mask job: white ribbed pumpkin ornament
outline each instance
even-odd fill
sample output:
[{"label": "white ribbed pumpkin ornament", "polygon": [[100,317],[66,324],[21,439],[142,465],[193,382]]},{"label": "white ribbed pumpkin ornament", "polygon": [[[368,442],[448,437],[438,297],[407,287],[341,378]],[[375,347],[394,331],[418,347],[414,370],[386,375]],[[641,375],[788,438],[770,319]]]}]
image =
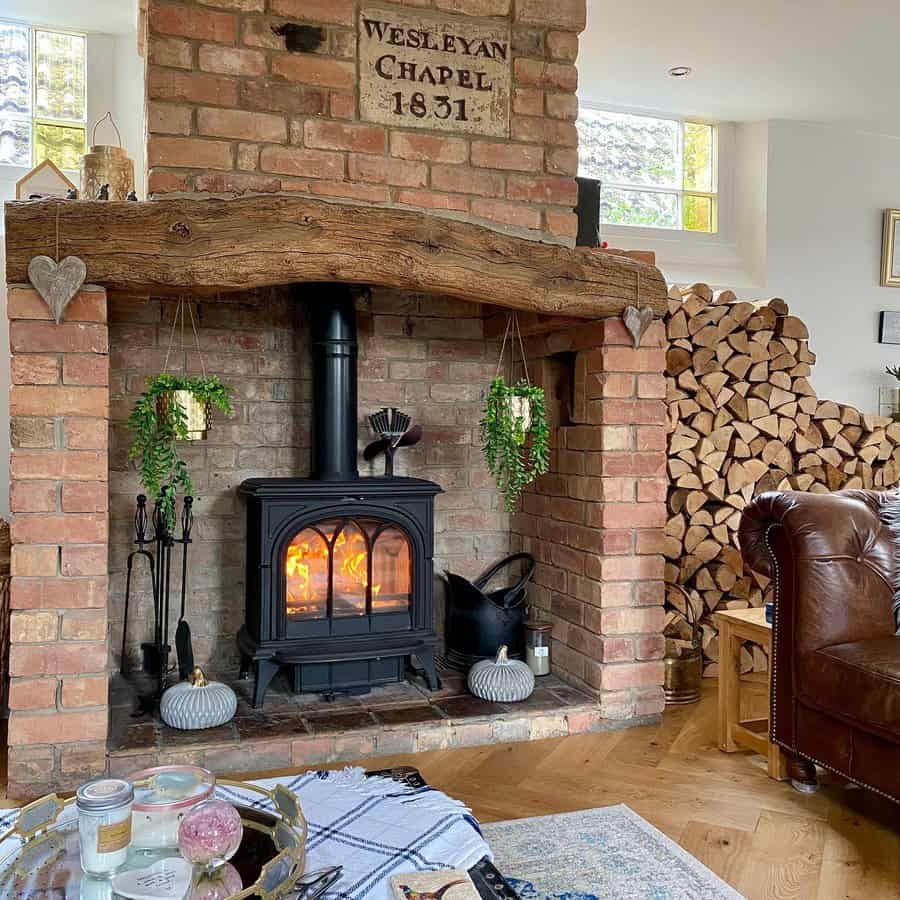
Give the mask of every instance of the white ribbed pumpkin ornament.
[{"label": "white ribbed pumpkin ornament", "polygon": [[468,675],[468,686],[471,693],[479,698],[494,702],[518,702],[527,699],[535,688],[535,677],[529,666],[521,661],[508,659],[508,647],[504,644],[499,649],[495,660],[483,660],[473,665]]},{"label": "white ribbed pumpkin ornament", "polygon": [[181,730],[197,730],[215,727],[230,721],[236,713],[237,699],[234,691],[225,684],[218,682],[208,682],[202,670],[196,666],[188,680],[175,685],[163,694],[160,705],[160,715],[164,722],[171,727]]}]

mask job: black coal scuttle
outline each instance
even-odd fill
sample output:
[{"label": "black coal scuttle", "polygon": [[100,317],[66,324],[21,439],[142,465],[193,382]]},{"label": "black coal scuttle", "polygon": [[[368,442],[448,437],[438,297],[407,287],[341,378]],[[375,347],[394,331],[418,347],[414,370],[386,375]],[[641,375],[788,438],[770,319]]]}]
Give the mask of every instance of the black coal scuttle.
[{"label": "black coal scuttle", "polygon": [[357,346],[355,305],[349,287],[339,284],[310,284],[297,291],[310,302],[313,370],[312,478],[256,478],[245,481],[238,490],[248,504],[246,622],[237,636],[245,675],[255,666],[254,706],[261,706],[272,679],[281,667],[290,668],[294,692],[368,691],[372,686],[402,680],[410,655],[415,655],[432,690],[439,688],[434,659],[436,640],[433,623],[433,499],[442,489],[433,482],[406,477],[360,478],[357,465]]}]

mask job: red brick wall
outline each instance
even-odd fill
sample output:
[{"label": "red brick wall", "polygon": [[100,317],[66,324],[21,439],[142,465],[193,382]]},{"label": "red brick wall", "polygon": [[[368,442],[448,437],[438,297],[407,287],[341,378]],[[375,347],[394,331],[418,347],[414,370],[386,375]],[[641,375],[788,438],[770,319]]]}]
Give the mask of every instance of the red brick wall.
[{"label": "red brick wall", "polygon": [[[664,597],[662,544],[666,496],[664,334],[661,323],[653,323],[636,351],[620,319],[607,319],[575,330],[528,340],[527,353],[538,373],[540,361],[561,354],[575,354],[571,402],[558,400],[551,468],[524,496],[522,512],[513,517],[512,527],[522,546],[539,560],[531,601],[553,621],[553,661],[555,670],[572,683],[597,693],[604,717],[624,719],[662,711],[663,602]],[[545,388],[552,398],[552,372]]]},{"label": "red brick wall", "polygon": [[[206,192],[220,194],[289,192],[430,210],[572,243],[577,228],[572,209],[576,202],[577,136],[575,131],[578,35],[585,25],[586,0],[402,0],[398,5],[509,20],[513,39],[513,93],[509,139],[455,136],[421,130],[407,131],[358,121],[355,0],[186,0],[149,2],[148,63],[149,188],[154,197],[173,192]],[[289,21],[322,26],[327,39],[314,54],[288,53],[271,28]]]},{"label": "red brick wall", "polygon": [[107,503],[108,357],[105,291],[95,288],[82,290],[67,308],[63,324],[53,324],[46,306],[33,289],[10,286],[8,293],[11,353],[11,574],[9,766],[10,796],[35,795],[62,782],[75,783],[104,768],[107,727]]},{"label": "red brick wall", "polygon": [[[359,305],[361,445],[368,439],[365,415],[382,405],[399,405],[425,426],[426,440],[398,457],[398,471],[431,479],[446,489],[437,502],[436,567],[472,575],[516,545],[530,550],[540,560],[531,601],[554,621],[554,669],[597,694],[602,715],[620,719],[661,710],[662,544],[665,491],[662,330],[655,324],[635,351],[620,321],[609,319],[526,341],[534,378],[549,389],[553,430],[552,470],[527,493],[512,526],[484,464],[478,432],[484,392],[494,373],[499,341],[486,337],[482,308],[450,299],[376,289]],[[586,0],[406,0],[406,5],[505,18],[511,23],[515,57],[510,140],[452,136],[358,123],[354,31],[357,0],[149,0],[147,36],[151,186],[154,195],[296,191],[318,197],[403,206],[527,231],[532,237],[573,241],[577,35],[584,25]],[[12,354],[11,432],[12,588],[9,783],[13,797],[73,784],[103,769],[107,723],[107,631],[114,658],[120,645],[125,556],[131,548],[131,518],[139,481],[128,465],[125,421],[147,375],[162,372],[173,303],[143,298],[110,298],[111,357],[107,355],[106,295],[102,289],[84,289],[57,327],[33,291],[12,287],[9,294]],[[185,449],[196,479],[197,518],[188,609],[199,660],[227,669],[234,665],[234,635],[243,617],[243,515],[234,488],[253,475],[303,475],[308,465],[310,388],[304,310],[278,289],[249,295],[193,301],[208,368],[236,386],[236,417],[216,424],[208,441]],[[328,39],[316,55],[288,54],[270,28],[287,20],[322,25]],[[152,620],[148,593],[138,588],[133,623]],[[170,359],[170,368],[199,370],[197,357],[185,348]],[[144,636],[137,629],[128,636],[132,651]],[[111,503],[112,539],[107,542],[108,499]]]},{"label": "red brick wall", "polygon": [[[217,418],[207,440],[183,448],[196,487],[196,529],[189,555],[190,576],[187,609],[197,662],[221,673],[238,669],[235,636],[244,619],[245,514],[234,489],[248,477],[304,476],[309,468],[311,389],[306,309],[281,289],[194,303],[207,370],[233,386],[237,395],[234,419]],[[359,388],[360,450],[372,439],[366,416],[384,405],[398,405],[426,428],[423,443],[397,453],[397,472],[436,481],[445,489],[436,501],[435,568],[472,576],[509,551],[509,520],[484,464],[478,431],[484,391],[495,370],[499,342],[485,339],[480,307],[462,301],[377,289],[357,304],[360,336]],[[135,495],[143,490],[127,456],[132,437],[125,424],[147,376],[163,370],[175,303],[113,297],[110,301],[111,466],[110,637],[114,666],[120,655],[126,557],[132,548]],[[148,577],[136,578],[128,645],[133,665],[154,615]],[[169,358],[170,371],[201,371],[192,337],[183,351],[179,345]],[[362,476],[382,472],[383,459],[370,466],[361,462]],[[180,592],[180,566],[174,566],[173,592]]]},{"label": "red brick wall", "polygon": [[[367,442],[365,415],[382,404],[399,404],[426,427],[426,440],[399,457],[399,471],[435,480],[446,489],[437,504],[436,566],[471,575],[515,546],[530,550],[540,562],[529,600],[554,622],[554,670],[597,694],[602,716],[625,719],[661,710],[662,546],[665,485],[662,330],[656,323],[635,351],[620,320],[608,319],[525,341],[533,377],[547,389],[553,426],[551,471],[527,491],[511,526],[480,452],[478,426],[485,389],[495,370],[499,341],[486,337],[481,308],[457,300],[376,289],[360,300],[360,444]],[[11,425],[12,589],[9,779],[14,797],[69,785],[104,767],[108,645],[116,657],[120,645],[124,559],[130,548],[134,495],[142,489],[126,460],[130,438],[123,426],[147,375],[163,370],[173,302],[114,297],[110,300],[111,357],[107,355],[106,292],[86,288],[68,308],[65,322],[55,326],[33,289],[9,289],[12,359]],[[185,449],[197,481],[197,520],[188,608],[199,660],[223,669],[233,668],[234,634],[243,617],[243,516],[234,488],[253,475],[302,475],[308,467],[310,391],[304,308],[279,289],[249,295],[195,301],[194,309],[208,370],[220,374],[237,388],[236,417],[217,422],[208,441]],[[188,341],[168,362],[174,371],[201,366]],[[152,619],[147,586],[137,586],[133,623]],[[107,495],[112,504],[112,535],[107,546]],[[133,651],[144,636],[138,628],[128,638]]]}]

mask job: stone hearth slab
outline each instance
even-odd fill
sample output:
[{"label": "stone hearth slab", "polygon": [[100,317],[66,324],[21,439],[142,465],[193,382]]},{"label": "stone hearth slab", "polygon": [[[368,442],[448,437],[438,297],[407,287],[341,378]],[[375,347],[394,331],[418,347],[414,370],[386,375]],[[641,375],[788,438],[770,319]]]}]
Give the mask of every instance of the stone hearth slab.
[{"label": "stone hearth slab", "polygon": [[354,760],[370,757],[509,741],[531,740],[620,727],[622,723],[601,718],[597,701],[552,675],[540,679],[533,695],[521,704],[492,704],[467,694],[463,675],[444,670],[442,690],[430,693],[418,679],[375,689],[365,696],[340,695],[331,699],[315,694],[292,695],[284,678],[274,681],[262,710],[253,709],[248,701],[252,681],[230,681],[240,697],[236,719],[219,728],[196,732],[178,732],[147,716],[133,717],[123,699],[111,709],[110,771],[122,775],[146,766],[179,763],[200,764],[223,774]]}]

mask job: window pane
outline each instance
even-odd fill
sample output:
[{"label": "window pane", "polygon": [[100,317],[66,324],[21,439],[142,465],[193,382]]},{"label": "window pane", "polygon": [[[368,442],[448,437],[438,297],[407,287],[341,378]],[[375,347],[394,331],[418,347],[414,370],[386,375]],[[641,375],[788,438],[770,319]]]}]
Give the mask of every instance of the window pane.
[{"label": "window pane", "polygon": [[582,109],[577,123],[579,134],[579,170],[580,174],[617,184],[673,188],[681,188],[681,166],[679,150],[679,122],[649,117]]},{"label": "window pane", "polygon": [[30,167],[32,163],[31,148],[31,126],[29,120],[19,119],[0,114],[0,164]]},{"label": "window pane", "polygon": [[707,192],[713,192],[713,131],[711,126],[694,123],[684,123],[684,188]]},{"label": "window pane", "polygon": [[711,198],[703,196],[697,196],[685,194],[683,198],[683,218],[684,228],[689,231],[704,232],[713,232],[713,202]]},{"label": "window pane", "polygon": [[81,158],[85,151],[85,128],[76,127],[35,123],[34,136],[34,159],[37,164],[49,158],[61,169],[76,170],[80,168]]},{"label": "window pane", "polygon": [[602,221],[609,224],[616,224],[666,228],[679,228],[677,197],[672,194],[650,191],[603,188],[601,194],[601,213]]},{"label": "window pane", "polygon": [[43,31],[35,31],[35,64],[36,89],[35,94],[35,116],[62,119],[85,120],[85,40],[83,36]]},{"label": "window pane", "polygon": [[0,115],[31,115],[31,76],[29,32],[27,27],[0,22]]}]

